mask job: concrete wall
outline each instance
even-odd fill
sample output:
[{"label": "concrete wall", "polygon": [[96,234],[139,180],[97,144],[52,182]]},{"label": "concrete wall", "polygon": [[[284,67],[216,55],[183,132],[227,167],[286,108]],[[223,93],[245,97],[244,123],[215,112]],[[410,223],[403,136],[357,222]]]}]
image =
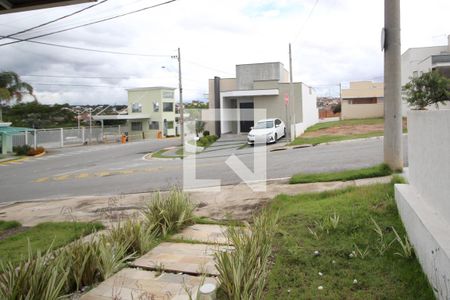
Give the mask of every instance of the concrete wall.
[{"label": "concrete wall", "polygon": [[360,81],[358,82],[350,82],[350,86],[349,89],[342,89],[342,99],[351,98],[361,98],[384,97],[384,84],[375,82],[367,81]]},{"label": "concrete wall", "polygon": [[401,185],[396,185],[396,199],[401,217],[407,231],[409,238],[414,246],[415,252],[436,294],[439,299],[450,299],[450,167],[450,130],[450,111],[412,111],[408,113],[408,145],[409,167],[409,184]]},{"label": "concrete wall", "polygon": [[349,101],[343,99],[341,105],[341,115],[342,119],[358,119],[369,118],[384,117],[384,102],[373,104],[349,104]]},{"label": "concrete wall", "polygon": [[284,75],[283,68],[284,70],[283,64],[276,62],[271,63],[262,63],[250,64],[236,65],[236,69],[237,87],[238,90],[249,90],[253,88],[253,82],[257,80],[273,80],[280,81]]},{"label": "concrete wall", "polygon": [[319,122],[319,114],[317,106],[317,96],[314,89],[302,83],[301,87],[302,119],[300,123],[298,119],[296,124],[302,123],[301,128],[297,125],[296,132],[297,136],[303,134],[306,129],[311,126]]}]

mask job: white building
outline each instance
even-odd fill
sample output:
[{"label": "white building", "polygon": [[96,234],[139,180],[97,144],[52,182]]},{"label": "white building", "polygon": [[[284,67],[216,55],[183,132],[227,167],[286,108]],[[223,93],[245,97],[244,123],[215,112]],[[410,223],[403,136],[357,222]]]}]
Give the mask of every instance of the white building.
[{"label": "white building", "polygon": [[[448,45],[429,47],[411,48],[402,54],[402,73],[401,82],[403,86],[409,82],[411,77],[416,77],[433,70],[439,70],[441,74],[442,74],[450,79],[450,35],[448,35]],[[406,116],[408,110],[410,110],[405,100],[403,102],[403,115]],[[428,109],[435,109],[435,105]]]},{"label": "white building", "polygon": [[290,125],[291,131],[297,136],[301,135],[305,129],[318,122],[317,98],[314,89],[301,82],[294,82],[292,86],[292,96],[289,95],[289,74],[281,62],[271,62],[267,63],[261,63],[236,65],[236,78],[221,78],[217,77],[209,80],[209,108],[220,110],[220,115],[216,121],[207,123],[207,128],[217,135],[228,133],[239,134],[249,132],[255,121],[260,120],[257,111],[265,110],[267,118],[279,118],[287,124],[294,123]]}]

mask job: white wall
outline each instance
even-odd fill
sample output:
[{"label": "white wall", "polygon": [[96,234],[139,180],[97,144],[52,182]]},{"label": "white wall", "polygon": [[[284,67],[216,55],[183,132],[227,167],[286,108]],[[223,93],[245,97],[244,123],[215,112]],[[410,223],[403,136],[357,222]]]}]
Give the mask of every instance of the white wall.
[{"label": "white wall", "polygon": [[440,111],[412,111],[408,113],[408,146],[409,168],[409,184],[403,185],[396,185],[396,199],[401,217],[423,269],[431,283],[439,299],[450,299],[450,155],[450,110]]},{"label": "white wall", "polygon": [[307,128],[319,122],[319,115],[317,105],[317,96],[314,89],[302,83],[301,91],[302,115],[302,122],[296,124],[296,135],[299,136],[304,133]]}]

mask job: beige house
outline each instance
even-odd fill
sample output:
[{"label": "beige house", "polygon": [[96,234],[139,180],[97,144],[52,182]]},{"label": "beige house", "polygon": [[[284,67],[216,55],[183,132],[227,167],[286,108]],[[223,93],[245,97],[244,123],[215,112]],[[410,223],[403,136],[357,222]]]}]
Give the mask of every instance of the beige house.
[{"label": "beige house", "polygon": [[289,96],[289,73],[279,61],[269,63],[263,63],[236,65],[236,78],[221,78],[217,77],[209,80],[209,108],[219,110],[220,114],[215,122],[208,122],[207,128],[219,136],[226,133],[239,134],[249,132],[255,121],[261,118],[255,113],[257,109],[265,109],[267,118],[278,118],[291,125],[290,130],[298,136],[303,133],[306,128],[318,122],[317,98],[314,89],[301,82],[293,82],[293,96]]},{"label": "beige house", "polygon": [[162,137],[174,136],[178,134],[177,120],[178,120],[175,110],[175,101],[174,94],[175,88],[167,87],[145,87],[139,88],[128,89],[128,114],[108,115],[101,115],[93,116],[94,120],[102,122],[105,120],[127,120],[127,132],[129,139],[133,140],[155,138],[159,135]]},{"label": "beige house", "polygon": [[341,118],[344,119],[357,119],[383,117],[384,115],[384,83],[377,83],[370,81],[360,81],[358,82],[350,82],[350,85],[348,89],[342,89]]}]

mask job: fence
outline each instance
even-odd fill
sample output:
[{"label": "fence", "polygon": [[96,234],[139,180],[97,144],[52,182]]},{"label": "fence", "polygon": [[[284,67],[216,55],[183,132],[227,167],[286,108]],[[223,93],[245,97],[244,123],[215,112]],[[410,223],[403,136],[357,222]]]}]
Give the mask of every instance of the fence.
[{"label": "fence", "polygon": [[118,125],[120,126],[96,127],[67,128],[47,129],[39,129],[25,132],[13,135],[13,146],[29,145],[33,147],[41,146],[47,149],[52,148],[61,148],[67,146],[71,146],[88,144],[109,143],[115,143],[120,142],[122,134],[129,131],[127,127]]}]

